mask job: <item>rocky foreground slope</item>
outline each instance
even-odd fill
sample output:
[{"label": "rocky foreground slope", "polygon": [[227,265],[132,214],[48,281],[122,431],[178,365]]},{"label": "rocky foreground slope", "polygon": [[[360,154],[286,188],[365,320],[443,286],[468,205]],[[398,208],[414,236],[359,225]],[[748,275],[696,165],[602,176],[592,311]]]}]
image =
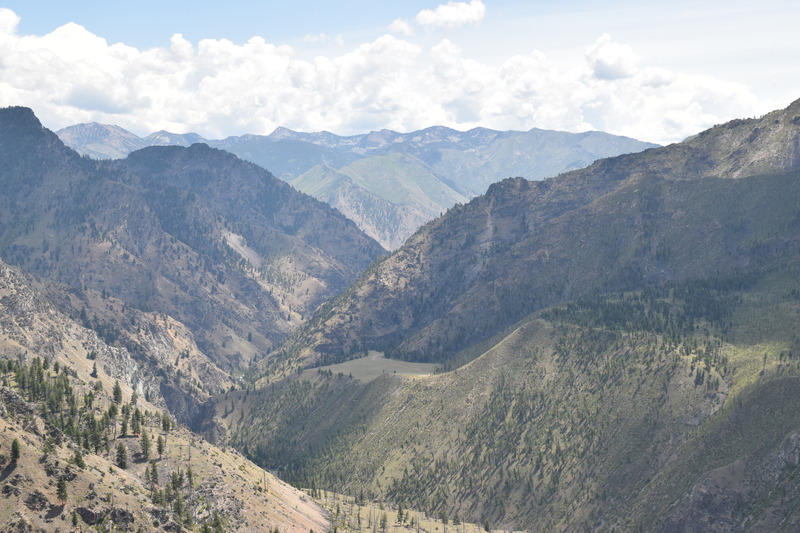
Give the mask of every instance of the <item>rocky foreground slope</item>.
[{"label": "rocky foreground slope", "polygon": [[[0,531],[78,531],[93,527],[103,530],[156,531],[193,531],[206,527],[211,531],[325,531],[330,526],[325,512],[302,493],[269,474],[232,449],[215,447],[176,422],[169,410],[187,409],[174,374],[177,370],[187,382],[225,386],[228,379],[214,374],[208,361],[194,366],[210,374],[195,373],[188,357],[173,369],[173,356],[179,358],[181,337],[177,324],[128,315],[150,331],[138,341],[153,360],[144,362],[124,346],[107,344],[97,333],[64,314],[49,302],[47,287],[0,261],[0,449]],[[191,398],[209,397],[207,392],[197,391]]]}]

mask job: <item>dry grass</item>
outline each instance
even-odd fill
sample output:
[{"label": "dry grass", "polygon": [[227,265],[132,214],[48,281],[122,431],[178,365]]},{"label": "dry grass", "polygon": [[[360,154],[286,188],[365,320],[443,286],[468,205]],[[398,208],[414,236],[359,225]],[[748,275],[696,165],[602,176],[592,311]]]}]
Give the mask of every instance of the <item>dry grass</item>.
[{"label": "dry grass", "polygon": [[394,374],[407,377],[419,377],[432,376],[437,365],[428,363],[410,362],[385,358],[383,352],[371,351],[364,357],[336,364],[303,371],[303,376],[310,377],[321,371],[329,371],[335,374],[341,373],[352,377],[366,383],[371,381],[384,374]]}]

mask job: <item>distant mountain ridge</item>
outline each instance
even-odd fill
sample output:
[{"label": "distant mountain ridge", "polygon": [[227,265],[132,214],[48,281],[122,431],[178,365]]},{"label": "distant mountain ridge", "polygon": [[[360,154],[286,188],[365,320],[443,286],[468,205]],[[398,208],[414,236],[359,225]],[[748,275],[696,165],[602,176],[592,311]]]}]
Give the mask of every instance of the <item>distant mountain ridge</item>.
[{"label": "distant mountain ridge", "polygon": [[[586,166],[599,158],[639,151],[656,145],[600,132],[571,133],[534,129],[527,131],[498,131],[478,127],[463,133],[440,125],[409,133],[381,130],[359,135],[339,136],[328,132],[306,133],[279,128],[267,136],[250,134],[217,140],[204,139],[196,134],[173,134],[161,131],[141,138],[118,127],[92,123],[67,127],[56,132],[66,144],[82,154],[101,159],[125,157],[132,150],[154,145],[172,145],[187,146],[199,142],[228,151],[269,170],[298,189],[339,209],[388,249],[396,249],[420,226],[455,205],[483,193],[490,184],[505,178],[519,176],[536,180]],[[395,192],[412,190],[416,193],[397,196]]]}]

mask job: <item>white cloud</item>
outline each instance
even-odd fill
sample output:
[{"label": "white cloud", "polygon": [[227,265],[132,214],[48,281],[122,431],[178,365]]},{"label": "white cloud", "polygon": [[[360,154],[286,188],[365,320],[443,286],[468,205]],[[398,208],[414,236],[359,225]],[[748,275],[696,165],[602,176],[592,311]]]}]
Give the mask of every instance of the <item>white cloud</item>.
[{"label": "white cloud", "polygon": [[514,55],[498,63],[480,62],[447,38],[431,46],[389,34],[358,46],[309,59],[300,58],[292,47],[274,45],[257,36],[240,45],[227,40],[203,40],[193,44],[177,33],[167,47],[142,50],[108,42],[75,24],[67,24],[44,36],[17,35],[18,18],[11,11],[0,9],[0,106],[30,105],[46,126],[55,129],[76,123],[94,121],[116,124],[143,135],[161,129],[178,132],[195,131],[210,138],[247,133],[270,133],[277,125],[305,131],[329,130],[343,135],[384,128],[409,131],[437,124],[463,129],[479,126],[501,129],[542,128],[575,131],[596,129],[657,142],[672,142],[733,117],[754,115],[764,111],[747,86],[709,76],[692,75],[648,64],[645,58],[638,58],[631,48],[604,35],[587,48],[581,67],[569,69],[552,63],[543,52]]},{"label": "white cloud", "polygon": [[604,34],[592,45],[587,48],[586,53],[586,58],[592,70],[593,76],[599,79],[619,79],[628,77],[632,75],[636,67],[637,59],[630,46],[618,43],[612,41],[609,34]]},{"label": "white cloud", "polygon": [[21,19],[11,10],[6,8],[0,8],[0,38],[8,38],[16,33],[16,29]]},{"label": "white cloud", "polygon": [[477,24],[483,19],[486,13],[486,5],[480,0],[473,0],[469,3],[463,2],[450,2],[443,4],[432,10],[428,9],[420,11],[415,18],[416,22],[422,26],[452,28],[468,24]]},{"label": "white cloud", "polygon": [[303,37],[303,41],[307,43],[317,44],[321,44],[332,43],[338,46],[344,46],[344,38],[340,35],[335,37],[328,35],[325,33],[320,33],[318,34],[307,34]]},{"label": "white cloud", "polygon": [[398,18],[393,21],[389,28],[390,32],[400,35],[409,36],[413,36],[415,32],[412,26],[406,21],[404,19]]},{"label": "white cloud", "polygon": [[324,32],[319,34],[306,34],[303,39],[305,42],[316,43],[325,42],[329,40],[329,38]]}]

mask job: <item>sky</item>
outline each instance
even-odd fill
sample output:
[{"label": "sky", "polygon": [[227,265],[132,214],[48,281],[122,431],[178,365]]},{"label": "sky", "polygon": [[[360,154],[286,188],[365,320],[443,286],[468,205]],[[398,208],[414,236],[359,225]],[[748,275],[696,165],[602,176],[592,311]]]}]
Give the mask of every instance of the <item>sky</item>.
[{"label": "sky", "polygon": [[677,0],[669,2],[562,0],[374,1],[193,1],[0,1],[0,106],[31,106],[44,125],[53,130],[83,122],[113,123],[142,136],[161,129],[177,133],[195,132],[211,140],[244,133],[269,134],[279,125],[300,131],[330,131],[341,136],[385,129],[408,132],[439,124],[464,131],[478,126],[501,130],[549,129],[571,131],[599,130],[667,145],[731,119],[758,116],[800,99],[800,4],[794,0]]}]

